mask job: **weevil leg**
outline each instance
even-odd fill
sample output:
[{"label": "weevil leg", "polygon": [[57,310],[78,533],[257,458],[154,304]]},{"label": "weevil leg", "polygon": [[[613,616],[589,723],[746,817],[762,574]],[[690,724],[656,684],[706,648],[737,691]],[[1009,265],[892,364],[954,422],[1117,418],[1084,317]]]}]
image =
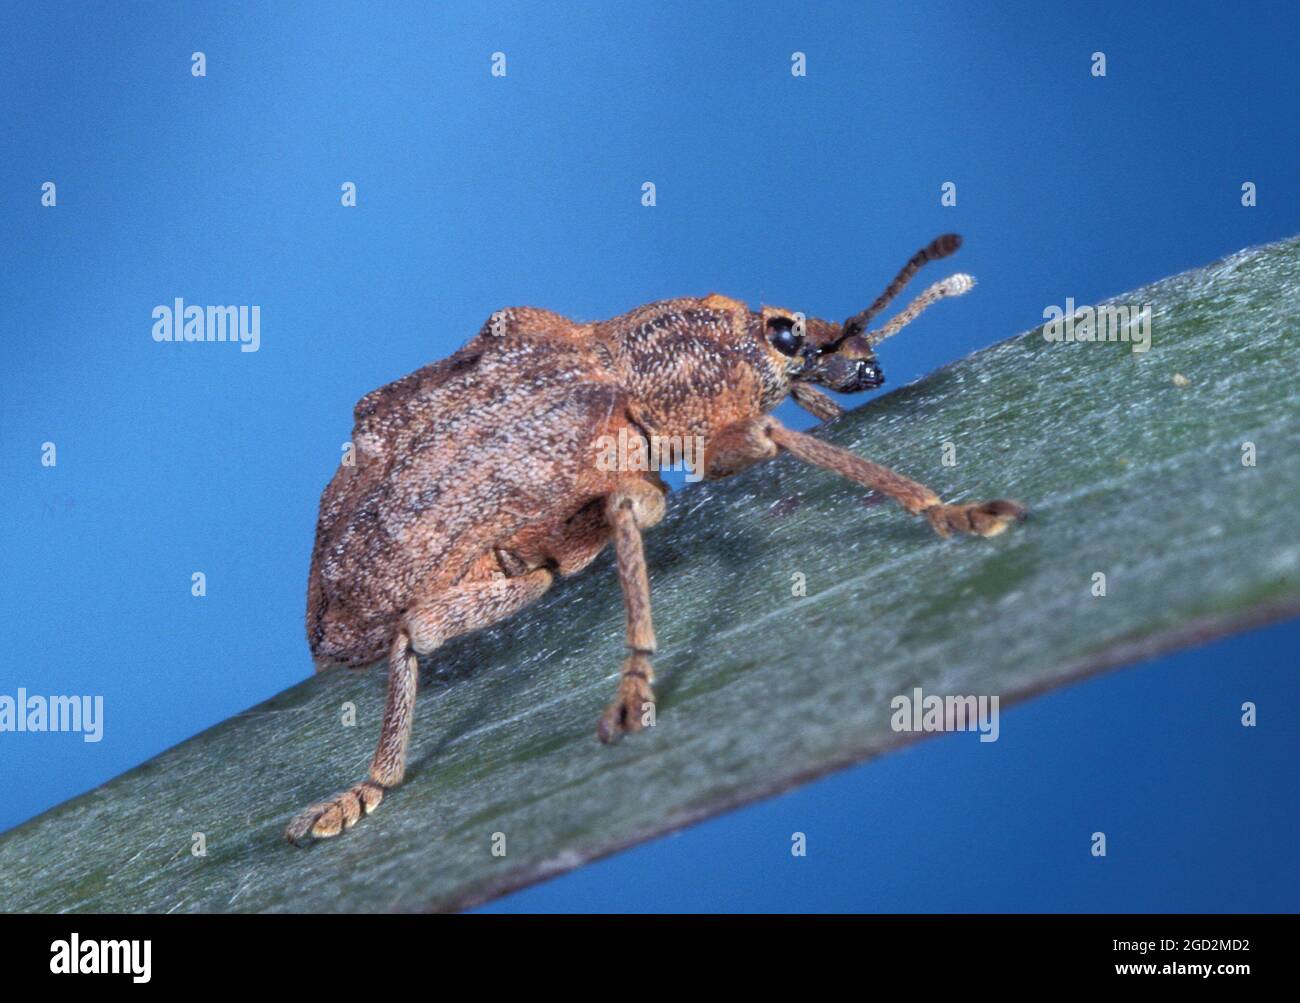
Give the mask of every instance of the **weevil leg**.
[{"label": "weevil leg", "polygon": [[822,421],[831,421],[841,416],[845,411],[835,400],[819,390],[804,383],[796,383],[791,387],[790,395],[794,401],[804,409]]},{"label": "weevil leg", "polygon": [[393,641],[388,655],[388,685],[380,736],[371,763],[368,778],[324,800],[310,805],[293,819],[285,831],[285,838],[297,844],[340,834],[378,806],[387,790],[399,785],[404,775],[418,684],[418,655],[428,654],[453,637],[485,627],[508,616],[534,601],[549,588],[554,575],[541,567],[514,577],[500,577],[459,585],[455,590],[409,609]]},{"label": "weevil leg", "polygon": [[768,415],[757,419],[741,421],[723,427],[706,440],[703,476],[707,479],[718,479],[734,475],[763,460],[774,458],[780,450],[768,432]]},{"label": "weevil leg", "polygon": [[1001,499],[992,501],[952,505],[944,504],[936,493],[929,488],[894,471],[809,435],[788,429],[770,415],[723,429],[706,452],[706,476],[723,476],[770,456],[783,449],[805,462],[822,467],[892,499],[912,514],[924,515],[938,534],[944,538],[956,532],[989,537],[996,536],[1025,515],[1025,509],[1017,502]]},{"label": "weevil leg", "polygon": [[663,490],[646,480],[628,479],[607,497],[606,517],[612,529],[619,579],[624,598],[628,655],[623,664],[617,694],[598,722],[597,735],[602,742],[615,743],[624,733],[642,730],[654,706],[653,673],[650,657],[657,650],[652,621],[648,576],[645,562],[641,531],[659,522],[665,513]]}]

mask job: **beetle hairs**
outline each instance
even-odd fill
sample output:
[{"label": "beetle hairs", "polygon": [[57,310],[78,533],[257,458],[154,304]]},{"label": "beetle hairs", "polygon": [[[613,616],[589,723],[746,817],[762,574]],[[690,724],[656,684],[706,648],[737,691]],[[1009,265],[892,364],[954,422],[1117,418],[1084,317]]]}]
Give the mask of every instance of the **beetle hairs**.
[{"label": "beetle hairs", "polygon": [[914,320],[930,305],[942,298],[962,295],[970,291],[975,285],[974,277],[965,273],[956,273],[933,284],[918,296],[902,311],[893,317],[879,330],[867,333],[865,337],[870,344],[875,345],[894,334]]}]

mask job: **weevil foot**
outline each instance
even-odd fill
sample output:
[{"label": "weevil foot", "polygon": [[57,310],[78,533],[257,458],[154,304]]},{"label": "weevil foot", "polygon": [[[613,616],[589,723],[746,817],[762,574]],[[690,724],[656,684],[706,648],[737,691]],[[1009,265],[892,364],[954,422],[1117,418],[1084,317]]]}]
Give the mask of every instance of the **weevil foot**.
[{"label": "weevil foot", "polygon": [[952,505],[938,504],[925,509],[924,513],[937,533],[944,538],[955,532],[990,537],[998,536],[1011,525],[1024,519],[1026,515],[1026,509],[1015,501],[1001,499],[987,502]]},{"label": "weevil foot", "polygon": [[286,840],[296,845],[304,845],[314,839],[332,837],[350,828],[365,815],[373,811],[382,801],[385,789],[372,779],[354,785],[328,799],[311,805],[298,814],[290,823],[284,833]]},{"label": "weevil foot", "polygon": [[639,731],[653,722],[655,698],[651,687],[653,672],[648,658],[640,653],[628,658],[624,665],[617,695],[599,720],[597,728],[597,736],[603,743],[610,744],[618,741],[625,733]]}]

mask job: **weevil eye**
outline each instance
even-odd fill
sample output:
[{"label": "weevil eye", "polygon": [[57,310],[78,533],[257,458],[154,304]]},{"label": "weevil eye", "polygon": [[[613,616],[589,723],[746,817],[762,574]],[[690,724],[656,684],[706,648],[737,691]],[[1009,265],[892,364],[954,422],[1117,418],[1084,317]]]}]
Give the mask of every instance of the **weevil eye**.
[{"label": "weevil eye", "polygon": [[770,342],[777,350],[788,356],[795,356],[803,345],[803,336],[795,330],[795,323],[793,319],[785,317],[773,317],[767,321]]}]

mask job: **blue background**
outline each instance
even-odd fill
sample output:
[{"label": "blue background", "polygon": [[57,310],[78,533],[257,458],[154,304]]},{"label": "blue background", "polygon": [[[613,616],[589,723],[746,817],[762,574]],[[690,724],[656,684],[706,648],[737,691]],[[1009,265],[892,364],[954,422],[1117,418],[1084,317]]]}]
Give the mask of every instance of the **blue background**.
[{"label": "blue background", "polygon": [[[301,618],[317,501],[350,432],[350,407],[365,392],[455,349],[498,307],[529,303],[590,320],[669,296],[716,292],[839,319],[864,306],[918,245],[949,229],[967,237],[956,266],[980,278],[975,294],[935,310],[884,349],[891,387],[1040,321],[1045,305],[1093,301],[1300,229],[1296,184],[1297,5],[925,4],[394,6],[5,5],[0,8],[0,235],[0,567],[0,692],[102,693],[108,721],[97,746],[72,735],[0,735],[0,830],[91,787],[311,674]],[[1008,711],[995,746],[957,735],[933,740],[498,902],[494,909],[1296,909],[1297,641],[1294,622],[1099,679]],[[260,304],[262,349],[153,343],[151,310],[180,296],[195,304]],[[1090,858],[1087,835],[1107,830],[1110,856]],[[1261,726],[1242,729],[1238,706],[1258,701]],[[809,857],[789,856],[793,830],[809,833]],[[58,207],[40,206],[42,182],[58,184]],[[340,206],[342,182],[358,184],[358,207]],[[1258,184],[1259,206],[1240,206],[1244,180]],[[808,77],[790,76],[794,50],[807,52]],[[58,445],[58,467],[40,466],[42,442]],[[208,596],[190,596],[191,572],[207,574]],[[957,183],[958,206],[940,206],[942,182]],[[207,53],[207,77],[190,76],[194,50]],[[1093,51],[1107,53],[1106,78],[1090,76]],[[507,77],[488,73],[496,50],[508,54]],[[640,205],[643,181],[657,184],[658,206]],[[779,414],[800,427],[809,420],[787,404]]]}]

